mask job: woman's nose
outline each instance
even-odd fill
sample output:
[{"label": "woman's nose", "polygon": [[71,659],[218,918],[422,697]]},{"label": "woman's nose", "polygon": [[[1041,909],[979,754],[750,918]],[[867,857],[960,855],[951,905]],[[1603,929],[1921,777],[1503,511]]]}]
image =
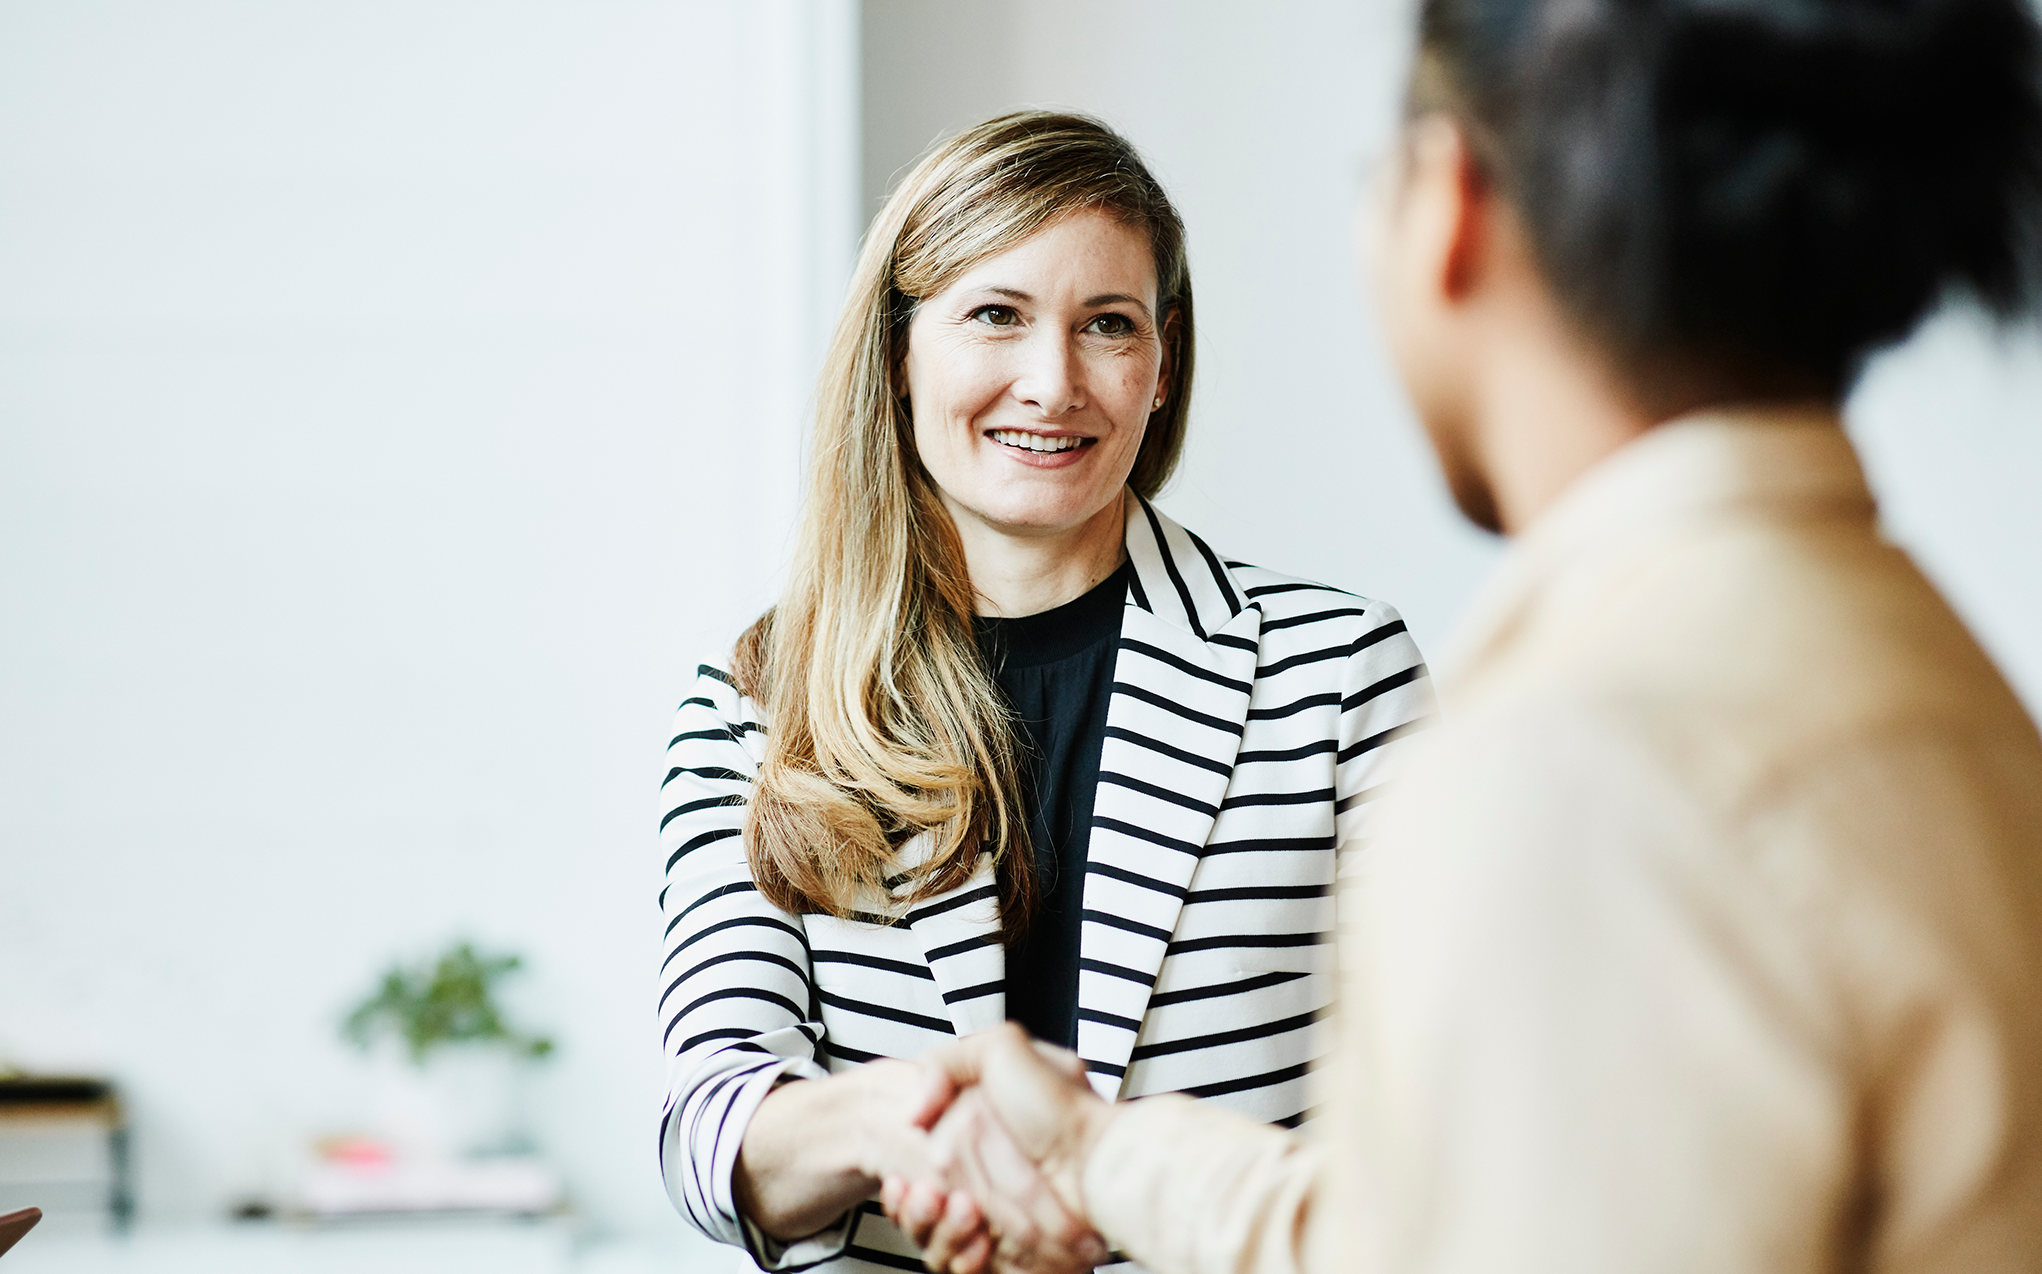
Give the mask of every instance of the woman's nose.
[{"label": "woman's nose", "polygon": [[1060,417],[1085,405],[1083,371],[1076,345],[1066,334],[1040,336],[1029,341],[1024,356],[1026,363],[1012,390],[1016,397],[1048,418]]}]

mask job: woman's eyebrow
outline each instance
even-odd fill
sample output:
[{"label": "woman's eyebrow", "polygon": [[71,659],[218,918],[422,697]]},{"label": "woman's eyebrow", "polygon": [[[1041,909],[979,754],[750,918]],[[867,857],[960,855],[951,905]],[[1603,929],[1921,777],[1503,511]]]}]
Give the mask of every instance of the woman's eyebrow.
[{"label": "woman's eyebrow", "polygon": [[[1132,304],[1142,309],[1145,314],[1149,311],[1146,303],[1138,296],[1122,293],[1105,293],[1086,298],[1081,304],[1085,309],[1114,304]],[[1032,303],[1036,300],[1033,295],[1022,290],[1001,286],[988,285],[974,290],[979,292],[993,294],[1023,303]]]}]

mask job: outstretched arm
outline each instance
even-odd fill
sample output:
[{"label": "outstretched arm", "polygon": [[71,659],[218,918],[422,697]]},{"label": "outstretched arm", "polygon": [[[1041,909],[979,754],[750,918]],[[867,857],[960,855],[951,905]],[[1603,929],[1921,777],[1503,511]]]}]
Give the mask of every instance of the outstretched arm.
[{"label": "outstretched arm", "polygon": [[1175,1094],[1133,1101],[1101,1132],[1086,1160],[1083,1182],[1088,1215],[1113,1245],[1158,1274],[1299,1274],[1308,1269],[1352,1268],[1352,1258],[1335,1265],[1311,1255],[1331,1238],[1330,1212],[1322,1205],[1323,1158],[1317,1146],[1299,1135],[1208,1103]]}]

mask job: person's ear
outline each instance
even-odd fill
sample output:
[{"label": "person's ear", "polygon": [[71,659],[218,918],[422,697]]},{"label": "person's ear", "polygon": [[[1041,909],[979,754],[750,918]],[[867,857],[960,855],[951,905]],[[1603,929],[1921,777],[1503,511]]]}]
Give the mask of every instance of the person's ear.
[{"label": "person's ear", "polygon": [[1177,361],[1183,326],[1179,309],[1173,305],[1165,315],[1161,328],[1161,357],[1155,401],[1151,410],[1160,410],[1167,402],[1174,389],[1175,366]]},{"label": "person's ear", "polygon": [[1378,311],[1393,364],[1435,449],[1455,499],[1477,525],[1494,526],[1495,517],[1474,434],[1478,387],[1500,331],[1497,322],[1484,321],[1482,301],[1492,296],[1499,262],[1491,238],[1502,214],[1459,125],[1445,113],[1434,112],[1409,121],[1374,222],[1371,257]]},{"label": "person's ear", "polygon": [[1488,264],[1485,248],[1490,239],[1494,210],[1491,185],[1468,143],[1467,133],[1458,125],[1451,126],[1443,162],[1449,167],[1452,180],[1454,223],[1447,257],[1445,282],[1451,296],[1462,300],[1477,287]]},{"label": "person's ear", "polygon": [[909,397],[909,370],[908,365],[911,348],[912,318],[908,322],[892,326],[886,338],[888,370],[889,394],[897,402],[903,402]]},{"label": "person's ear", "polygon": [[1460,125],[1445,114],[1433,114],[1413,121],[1408,130],[1401,186],[1394,215],[1400,223],[1400,248],[1415,257],[1411,264],[1434,299],[1450,306],[1466,301],[1481,285],[1485,262],[1484,248],[1490,214],[1491,189]]}]

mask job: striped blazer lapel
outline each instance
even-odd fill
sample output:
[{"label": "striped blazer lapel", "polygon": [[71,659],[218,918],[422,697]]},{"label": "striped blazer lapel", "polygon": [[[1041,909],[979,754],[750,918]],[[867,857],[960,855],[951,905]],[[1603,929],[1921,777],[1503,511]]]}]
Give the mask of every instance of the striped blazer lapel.
[{"label": "striped blazer lapel", "polygon": [[918,904],[904,918],[917,939],[930,972],[936,982],[956,1033],[961,1036],[990,1028],[1004,1020],[1005,951],[1001,940],[997,885],[992,862],[988,857],[962,886]]},{"label": "striped blazer lapel", "polygon": [[1259,646],[1260,610],[1248,606],[1215,553],[1136,495],[1129,502],[1127,548],[1134,572],[1117,655],[1091,833],[1080,952],[1078,1048],[1101,1095],[1117,1095],[1190,883],[1233,773],[1251,695]]}]

